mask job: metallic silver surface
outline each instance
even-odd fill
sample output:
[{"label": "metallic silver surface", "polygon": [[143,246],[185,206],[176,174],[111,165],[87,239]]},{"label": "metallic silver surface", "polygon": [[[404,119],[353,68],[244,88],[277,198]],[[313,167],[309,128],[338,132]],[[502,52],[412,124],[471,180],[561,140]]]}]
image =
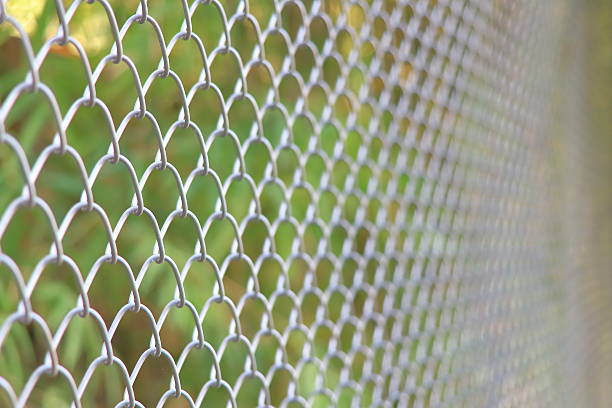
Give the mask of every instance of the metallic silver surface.
[{"label": "metallic silver surface", "polygon": [[[9,406],[25,407],[45,377],[58,378],[75,406],[88,406],[83,399],[94,374],[109,364],[125,392],[116,407],[144,406],[134,385],[150,360],[160,360],[167,387],[155,405],[205,406],[210,393],[224,394],[229,406],[455,406],[478,407],[606,406],[610,399],[612,328],[610,324],[612,251],[611,144],[589,115],[586,33],[589,20],[571,0],[512,1],[468,0],[275,1],[270,15],[253,11],[259,1],[176,1],[172,7],[183,15],[181,27],[165,25],[164,14],[150,14],[154,1],[140,0],[125,18],[116,17],[117,0],[49,1],[59,30],[35,49],[22,21],[12,16],[5,0],[0,0],[0,27],[13,26],[28,68],[20,82],[0,89],[0,143],[16,160],[20,173],[2,175],[21,179],[21,191],[0,209],[0,257],[3,291],[13,290],[18,301],[0,323],[0,352],[20,325],[38,333],[41,358],[23,385],[12,384],[9,373],[0,371],[0,390]],[[33,93],[49,104],[54,136],[28,144],[6,124],[21,97]],[[38,310],[31,297],[48,290],[54,279],[42,279],[48,268],[60,264],[68,272],[76,302],[58,326],[48,324],[48,310]],[[72,47],[73,76],[86,79],[82,95],[61,109],[54,90],[67,84],[46,82],[41,68],[57,46]],[[65,367],[60,351],[69,325],[82,318],[101,348],[82,374]],[[71,35],[73,16],[87,6],[105,10],[109,48],[102,60],[90,60],[87,41]],[[62,212],[44,197],[46,164],[57,156],[69,162],[72,186],[79,182],[80,200]],[[106,247],[90,265],[79,251],[65,251],[67,234],[83,213],[97,219],[93,232],[104,234]],[[2,238],[10,228],[50,237],[48,251],[29,269],[19,263]],[[89,290],[95,281],[107,279],[105,264],[123,272],[125,292],[105,295],[120,298],[123,306],[110,316],[100,314]],[[98,96],[113,78],[102,73],[114,65],[133,78],[124,92],[134,106],[127,113]],[[172,282],[175,296],[156,309],[142,295],[142,285],[157,263]],[[153,70],[137,65],[122,43],[132,30],[146,30]],[[135,123],[152,128],[147,140],[134,142],[150,153],[142,169],[124,152]],[[164,343],[164,325],[178,313],[186,317],[192,336],[178,345]],[[201,371],[198,386],[186,388],[183,368],[204,349],[211,367]],[[77,136],[70,126],[82,110],[96,110],[100,132]],[[97,197],[96,187],[110,166],[126,181],[113,197]],[[114,349],[138,330],[150,337],[149,345],[135,355],[118,355]],[[154,89],[162,82],[173,95],[173,122],[163,122],[153,107],[162,102]],[[154,242],[149,251],[127,260],[118,239],[123,235]],[[162,198],[172,211],[153,210],[146,191],[162,180],[171,180]],[[202,10],[218,17],[219,40],[199,36]],[[189,74],[174,72],[173,49],[189,45]],[[72,142],[76,137],[109,149],[92,161]],[[198,156],[190,166],[174,159],[168,147],[179,145]],[[228,332],[213,342],[204,321],[219,319]],[[119,330],[127,315],[138,315],[147,325]],[[192,275],[198,273],[213,290],[204,300]],[[132,200],[117,216],[109,214],[109,200],[126,201]],[[257,388],[258,399],[246,402],[238,397],[245,386]],[[203,195],[215,197],[213,211],[197,211]],[[128,234],[136,218],[149,232],[143,236]],[[212,250],[221,235],[231,237],[227,250]],[[239,116],[251,118],[248,133],[235,126]],[[181,222],[191,234],[179,238],[170,231]],[[216,101],[216,109],[201,109],[202,94]],[[243,373],[238,377],[226,375],[228,360]],[[273,350],[272,362],[262,362],[262,347]],[[172,253],[177,246],[191,255],[179,261]],[[36,208],[38,222],[25,213]],[[281,118],[267,128],[270,115]]]}]

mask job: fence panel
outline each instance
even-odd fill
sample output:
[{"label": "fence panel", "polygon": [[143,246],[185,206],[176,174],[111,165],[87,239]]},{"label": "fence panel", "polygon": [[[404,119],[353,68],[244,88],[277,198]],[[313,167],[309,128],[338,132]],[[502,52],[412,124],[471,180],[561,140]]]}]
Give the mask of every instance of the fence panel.
[{"label": "fence panel", "polygon": [[612,274],[612,210],[609,69],[605,32],[612,20],[609,4],[564,0],[89,0],[0,0],[0,407],[215,407],[219,406],[348,407],[466,406],[475,407],[608,406],[612,373]]}]

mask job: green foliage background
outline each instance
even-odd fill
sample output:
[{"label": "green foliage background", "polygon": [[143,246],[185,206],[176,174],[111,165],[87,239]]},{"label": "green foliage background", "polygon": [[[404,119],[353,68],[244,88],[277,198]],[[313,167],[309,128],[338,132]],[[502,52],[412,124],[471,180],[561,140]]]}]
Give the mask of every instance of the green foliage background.
[{"label": "green foliage background", "polygon": [[[284,195],[300,165],[294,153],[287,151],[279,155],[275,163],[283,186],[269,184],[260,197],[263,215],[273,221],[285,210],[302,222],[311,210],[327,221],[335,211],[350,222],[360,210],[369,222],[377,223],[382,212],[388,222],[396,217],[397,208],[383,208],[375,198],[367,209],[356,199],[339,204],[331,191],[323,192],[315,203],[303,190],[290,197],[289,208],[284,208]],[[587,53],[594,81],[590,81],[595,121],[602,137],[610,137],[610,77],[612,70],[612,7],[604,1],[592,1],[587,12],[591,23],[588,34],[594,49]],[[375,162],[382,146],[376,143],[366,146],[359,132],[352,132],[343,140],[334,126],[325,126],[318,135],[306,121],[299,121],[289,130],[281,115],[272,112],[263,119],[264,138],[275,147],[288,131],[303,154],[314,144],[330,158],[339,147],[351,159],[364,153]],[[26,208],[19,211],[0,242],[3,251],[15,260],[27,280],[41,257],[48,253],[52,238],[41,212]],[[31,163],[52,140],[57,128],[48,104],[37,94],[25,94],[17,102],[6,121],[6,130],[17,138]],[[0,353],[0,373],[20,390],[34,368],[43,362],[45,348],[40,331],[16,324]],[[88,85],[74,47],[54,47],[40,69],[41,80],[51,88],[63,115]],[[37,181],[37,191],[53,209],[56,219],[61,221],[69,208],[80,200],[83,186],[74,163],[68,156],[53,155]],[[32,304],[54,331],[78,300],[71,271],[64,265],[47,267],[38,285],[46,289],[34,292]],[[107,150],[110,139],[101,113],[94,108],[81,108],[68,129],[68,142],[81,154],[88,173]],[[95,214],[81,214],[71,226],[64,241],[65,254],[77,258],[83,275],[105,251],[107,239]],[[100,355],[102,343],[92,322],[78,318],[73,321],[59,349],[60,360],[73,373],[84,373],[90,362]],[[73,35],[85,45],[93,69],[113,44],[101,5],[82,5],[70,24]],[[97,94],[110,108],[115,127],[132,110],[136,99],[132,77],[123,64],[108,64],[98,81]],[[91,303],[108,324],[130,296],[124,271],[117,265],[104,264],[88,295]],[[105,166],[93,189],[95,200],[104,208],[113,226],[131,202],[132,189],[127,172],[117,166]],[[20,42],[13,31],[0,24],[0,102],[26,77],[28,69]],[[155,158],[158,146],[151,125],[146,120],[132,120],[120,141],[121,152],[131,160],[138,177]],[[155,245],[151,227],[142,217],[130,217],[116,244],[136,275]],[[156,68],[161,55],[152,29],[136,23],[123,40],[124,52],[132,58],[143,82]],[[14,10],[27,27],[35,54],[58,26],[53,1],[28,0]],[[129,370],[149,344],[150,334],[147,321],[137,314],[125,318],[112,345]],[[147,109],[155,115],[163,135],[178,118],[182,100],[170,78],[155,80],[146,97]],[[175,281],[169,266],[152,264],[140,288],[141,301],[150,307],[156,317],[174,295]],[[145,204],[155,215],[160,226],[177,204],[176,184],[169,173],[154,171],[142,194]],[[83,398],[85,407],[109,407],[124,397],[116,369],[100,367]],[[170,370],[162,360],[150,360],[143,368],[135,385],[138,400],[153,407],[167,386]],[[16,158],[7,146],[0,144],[0,215],[22,191],[23,183]],[[199,156],[195,135],[187,129],[177,129],[167,148],[169,161],[175,165],[184,182]],[[192,254],[197,237],[190,222],[175,221],[164,239],[165,251],[182,268]],[[176,359],[192,336],[194,319],[183,310],[171,314],[161,334],[164,346]],[[223,27],[214,6],[200,6],[193,19],[194,30],[203,40],[207,52],[214,50],[223,34]],[[199,309],[214,292],[213,270],[208,266],[196,263],[185,282],[188,297]],[[179,43],[168,58],[187,91],[199,79],[201,67],[194,65],[195,47]],[[183,19],[178,0],[150,0],[149,11],[161,25],[166,41],[179,30]],[[181,371],[182,386],[193,395],[210,377],[212,358],[200,350]],[[44,379],[31,397],[31,407],[60,407],[70,403],[67,386],[56,379]],[[235,170],[236,148],[228,138],[218,138],[209,151],[210,164],[223,181]],[[207,135],[216,128],[220,110],[214,96],[206,92],[191,105],[192,118]],[[311,160],[305,166],[303,176],[314,189],[326,172],[336,188],[342,189],[351,170],[341,164],[328,169],[324,161]],[[188,195],[191,210],[203,221],[214,211],[217,201],[211,181],[194,184]],[[203,326],[206,339],[217,349],[228,333],[229,309],[215,304]],[[207,252],[219,262],[229,253],[235,236],[227,223],[218,222],[206,238]],[[239,66],[229,56],[219,56],[210,73],[226,98],[234,91]],[[228,211],[240,221],[250,211],[251,193],[245,182],[237,180],[227,192]],[[15,310],[19,297],[8,269],[0,265],[0,323]],[[230,266],[223,286],[236,304],[245,292],[250,268],[237,261]],[[242,143],[252,133],[254,119],[246,104],[236,103],[230,114],[231,128]],[[220,364],[226,380],[231,383],[242,373],[245,349],[231,343]],[[244,62],[250,59],[256,37],[246,24],[237,24],[230,35]],[[265,149],[254,147],[245,158],[246,170],[260,182],[269,170]],[[307,100],[317,119],[327,107],[342,121],[351,111],[342,103],[330,107],[323,93],[312,91]],[[279,281],[280,269],[272,263],[263,265],[257,279],[263,294],[270,297]],[[252,259],[258,259],[267,236],[265,228],[249,229],[244,251]],[[259,327],[263,310],[255,305],[246,308],[240,319],[245,335],[252,339]],[[287,79],[280,84],[280,102],[293,110],[301,101],[297,82]],[[278,253],[286,260],[293,253],[294,230],[280,227],[274,239]],[[265,47],[267,58],[278,72],[288,51],[273,35]],[[265,100],[270,79],[255,69],[248,88],[260,103]],[[275,361],[277,346],[270,341],[258,347],[257,364],[263,370]],[[137,0],[111,2],[120,26],[137,8]],[[306,398],[315,387],[316,366],[303,368],[299,388]],[[251,13],[264,22],[273,13],[274,1],[250,1]],[[296,10],[288,6],[281,25],[294,36],[303,24]],[[398,191],[421,191],[423,178],[408,176],[408,170],[398,179]],[[272,405],[278,405],[286,395],[288,378],[279,375],[272,386]],[[324,261],[316,267],[317,284],[324,290],[336,265]],[[316,66],[308,52],[295,55],[298,72],[306,78]],[[291,321],[288,305],[281,303],[273,310],[275,326],[283,328]],[[370,191],[372,175],[363,170],[354,175],[358,190],[375,195],[385,191]],[[323,232],[310,230],[302,237],[306,252],[314,254]],[[309,267],[295,262],[291,267],[291,287],[300,287]],[[248,384],[238,399],[242,406],[253,406],[258,390],[256,384]],[[359,253],[370,240],[384,246],[384,237],[368,237],[366,231],[349,244]],[[352,72],[345,79],[347,88],[357,93],[365,83],[363,73]],[[445,235],[414,230],[415,243],[447,240]],[[303,305],[301,312],[305,323],[314,321],[318,303],[314,298]],[[335,83],[342,75],[332,63],[320,67],[326,82]],[[305,340],[296,336],[288,341],[289,359],[299,356]],[[330,335],[323,332],[315,343],[315,356],[324,357]],[[222,391],[211,391],[204,406],[222,406],[226,399]],[[340,231],[330,237],[331,252],[340,253],[346,242]],[[355,112],[360,128],[367,129],[374,113],[365,109]],[[339,37],[335,46],[343,56],[352,50],[351,38]],[[331,389],[338,385],[338,371],[332,362],[325,377]],[[322,27],[313,27],[313,41],[321,49],[327,34]],[[358,51],[360,59],[369,65],[377,51],[367,46]],[[343,300],[331,298],[326,308],[333,320]],[[343,282],[349,287],[355,270],[345,264],[341,273]],[[331,0],[323,3],[331,16],[338,15],[338,2]],[[355,9],[348,24],[359,27],[365,18]],[[222,1],[228,14],[238,7],[238,0]],[[341,348],[350,348],[351,333],[343,333]],[[187,406],[182,400],[169,400],[165,407]],[[365,302],[357,300],[354,308],[357,318]],[[377,265],[368,265],[367,276],[372,277]],[[366,389],[365,407],[373,402]],[[382,128],[393,119],[382,116]],[[312,402],[317,406],[328,405],[324,400]],[[0,406],[8,405],[1,392]],[[411,75],[410,66],[406,66],[404,75]]]}]

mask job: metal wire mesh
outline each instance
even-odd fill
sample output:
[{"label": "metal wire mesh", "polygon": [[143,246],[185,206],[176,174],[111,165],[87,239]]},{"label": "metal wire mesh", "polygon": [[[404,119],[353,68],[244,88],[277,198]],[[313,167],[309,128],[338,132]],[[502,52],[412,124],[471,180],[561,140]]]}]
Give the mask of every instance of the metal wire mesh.
[{"label": "metal wire mesh", "polygon": [[607,405],[612,369],[610,310],[612,251],[612,197],[607,182],[612,170],[608,123],[593,107],[591,97],[606,80],[590,69],[593,16],[572,1],[366,0],[25,1],[0,0],[0,406],[168,407],[191,406],[421,406],[518,407]]}]

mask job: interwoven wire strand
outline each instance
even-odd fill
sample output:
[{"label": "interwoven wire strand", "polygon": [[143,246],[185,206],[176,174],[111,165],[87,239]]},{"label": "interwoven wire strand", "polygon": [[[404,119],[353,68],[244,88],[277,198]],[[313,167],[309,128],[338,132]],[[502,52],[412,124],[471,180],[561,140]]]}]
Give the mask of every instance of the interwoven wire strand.
[{"label": "interwoven wire strand", "polygon": [[589,115],[588,14],[570,0],[171,0],[0,0],[0,297],[0,406],[167,407],[265,406],[498,407],[590,406],[610,401],[604,384],[612,378],[610,312],[612,251],[611,198],[605,177],[612,175],[612,147]]}]

